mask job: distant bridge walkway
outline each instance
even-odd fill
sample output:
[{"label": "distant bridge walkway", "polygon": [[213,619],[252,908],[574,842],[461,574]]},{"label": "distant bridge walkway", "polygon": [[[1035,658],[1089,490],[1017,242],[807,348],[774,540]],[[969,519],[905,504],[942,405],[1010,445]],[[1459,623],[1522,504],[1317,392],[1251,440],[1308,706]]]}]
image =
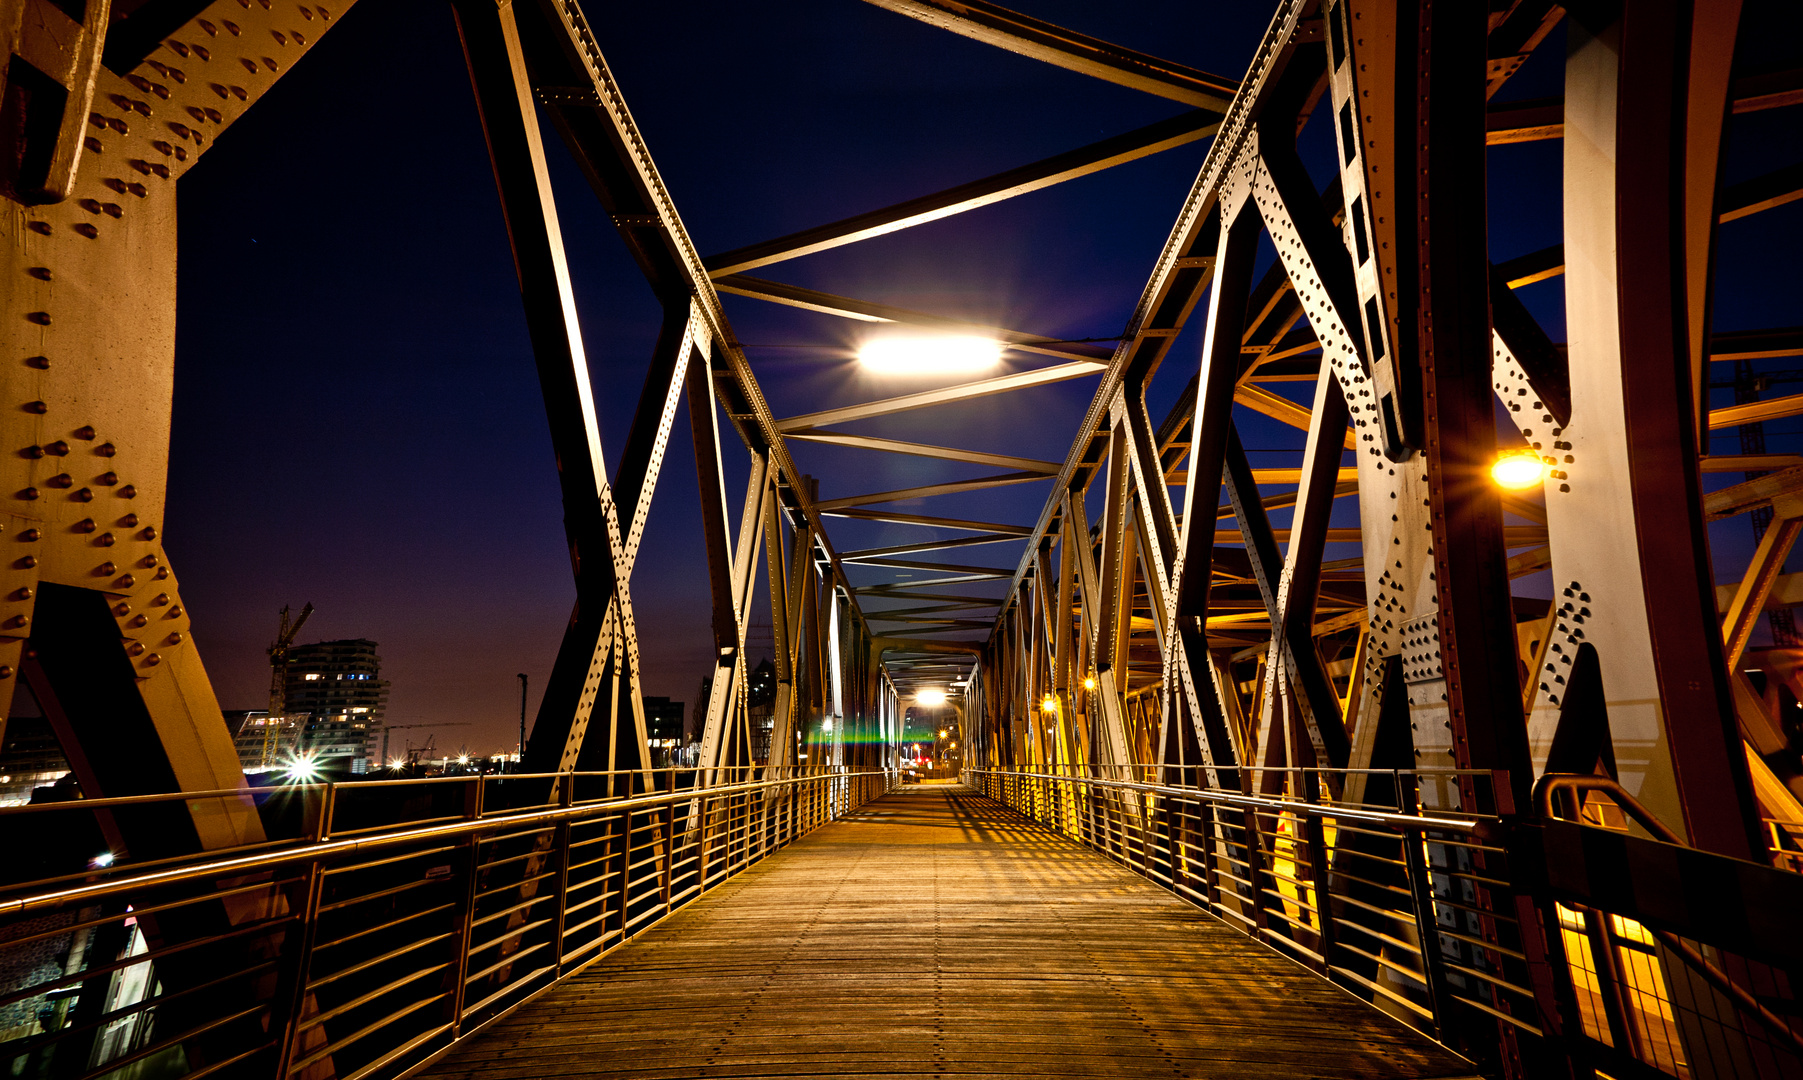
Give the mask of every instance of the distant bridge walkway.
[{"label": "distant bridge walkway", "polygon": [[541,1077],[1011,1076],[1034,1075],[1278,1078],[1441,1078],[1473,1076],[1472,1064],[1144,879],[962,786],[924,786],[891,793],[750,868],[468,1042],[423,1074],[443,1080],[524,1080]]}]

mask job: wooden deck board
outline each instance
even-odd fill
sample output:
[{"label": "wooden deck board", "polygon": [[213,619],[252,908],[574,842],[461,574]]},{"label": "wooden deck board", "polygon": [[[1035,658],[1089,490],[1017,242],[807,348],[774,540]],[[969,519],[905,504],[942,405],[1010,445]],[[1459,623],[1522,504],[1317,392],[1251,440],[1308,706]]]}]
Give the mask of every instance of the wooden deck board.
[{"label": "wooden deck board", "polygon": [[755,866],[456,1050],[423,1075],[438,1080],[530,1080],[542,1077],[1014,1077],[1041,1075],[1425,1080],[1475,1075],[1470,1063],[1132,873],[960,787],[926,786],[894,793]]}]

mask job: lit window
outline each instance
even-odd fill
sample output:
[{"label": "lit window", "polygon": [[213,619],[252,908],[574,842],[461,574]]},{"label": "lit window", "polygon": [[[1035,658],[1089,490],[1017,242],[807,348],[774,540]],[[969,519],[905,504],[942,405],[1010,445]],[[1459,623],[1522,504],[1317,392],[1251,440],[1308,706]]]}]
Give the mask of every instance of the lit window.
[{"label": "lit window", "polygon": [[310,673],[303,676],[306,681],[318,681],[322,677],[316,673]]}]

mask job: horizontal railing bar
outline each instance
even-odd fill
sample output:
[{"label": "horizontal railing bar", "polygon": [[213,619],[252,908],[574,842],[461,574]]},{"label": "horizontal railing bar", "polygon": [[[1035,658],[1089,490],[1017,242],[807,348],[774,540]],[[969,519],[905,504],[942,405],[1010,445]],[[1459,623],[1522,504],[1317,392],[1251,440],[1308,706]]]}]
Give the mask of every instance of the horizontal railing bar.
[{"label": "horizontal railing bar", "polygon": [[[324,859],[413,842],[476,834],[495,827],[494,821],[473,820],[367,837],[324,841],[270,853],[222,859],[175,870],[162,871],[53,892],[0,900],[0,917],[15,916],[125,892]],[[602,811],[608,813],[666,805],[695,798],[694,792],[664,792],[622,799],[609,803],[547,808],[533,812],[532,819],[553,823],[580,818]],[[759,791],[819,783],[830,780],[887,775],[878,771],[746,783],[733,788],[708,789],[713,794]]]},{"label": "horizontal railing bar", "polygon": [[311,979],[307,984],[309,991],[328,985],[337,980],[377,966],[401,955],[445,941],[455,939],[458,935],[454,932],[446,932],[409,942],[372,958],[367,959],[318,978]]},{"label": "horizontal railing bar", "polygon": [[[1441,829],[1460,832],[1475,832],[1485,825],[1484,819],[1455,819],[1364,810],[1337,804],[1322,805],[1252,796],[1213,789],[1180,788],[1172,786],[1091,778],[1068,777],[1041,773],[1007,772],[1001,774],[1112,788],[1118,790],[1179,797],[1244,808],[1283,810],[1319,817],[1347,818],[1408,829]],[[967,767],[967,771],[982,775],[995,771]]]},{"label": "horizontal railing bar", "polygon": [[353,933],[326,941],[316,943],[312,951],[316,954],[328,948],[334,948],[360,939],[371,934],[394,928],[407,922],[436,915],[453,909],[458,906],[454,901],[399,916],[391,920],[358,930]]}]

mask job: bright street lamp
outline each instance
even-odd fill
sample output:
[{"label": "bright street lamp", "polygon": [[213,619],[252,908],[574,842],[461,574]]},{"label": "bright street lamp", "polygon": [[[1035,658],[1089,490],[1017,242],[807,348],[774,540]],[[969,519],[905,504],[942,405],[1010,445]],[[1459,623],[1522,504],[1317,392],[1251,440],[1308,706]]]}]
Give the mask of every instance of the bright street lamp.
[{"label": "bright street lamp", "polygon": [[1546,475],[1547,466],[1539,454],[1531,449],[1519,449],[1500,453],[1490,468],[1491,478],[1498,486],[1508,490],[1526,490],[1541,484]]},{"label": "bright street lamp", "polygon": [[923,689],[916,692],[915,699],[917,704],[929,707],[936,707],[944,704],[946,700],[946,694],[943,690],[935,689]]},{"label": "bright street lamp", "polygon": [[862,344],[857,357],[865,368],[877,373],[895,375],[974,374],[991,368],[1001,361],[1002,345],[998,342],[973,336],[921,336],[876,337]]}]

